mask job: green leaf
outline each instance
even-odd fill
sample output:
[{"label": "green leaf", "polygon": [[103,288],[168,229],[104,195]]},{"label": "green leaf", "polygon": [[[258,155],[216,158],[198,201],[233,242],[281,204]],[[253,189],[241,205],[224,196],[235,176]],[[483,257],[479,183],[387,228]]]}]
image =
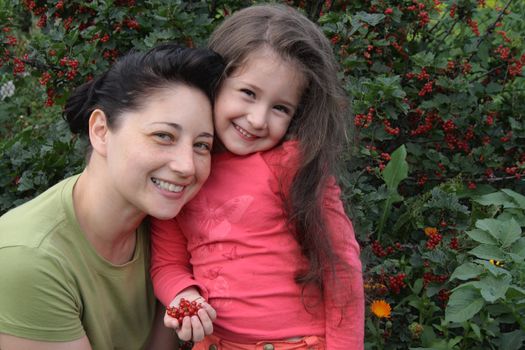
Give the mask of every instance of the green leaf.
[{"label": "green leaf", "polygon": [[406,161],[406,149],[404,145],[402,145],[391,154],[391,159],[382,172],[382,176],[390,192],[395,192],[400,182],[405,179],[408,175],[408,164]]},{"label": "green leaf", "polygon": [[463,322],[469,320],[482,309],[485,304],[484,300],[480,296],[479,291],[471,287],[464,287],[455,290],[450,296],[445,312],[445,320],[451,322]]},{"label": "green leaf", "polygon": [[508,247],[512,245],[521,238],[522,232],[520,225],[514,219],[512,217],[510,221],[504,221],[503,234],[502,238],[503,246],[504,248]]},{"label": "green leaf", "polygon": [[500,192],[490,193],[474,199],[474,201],[484,206],[499,205],[503,206],[505,208],[516,208],[516,203],[511,196],[501,190]]},{"label": "green leaf", "polygon": [[387,73],[391,71],[392,69],[385,65],[377,62],[374,62],[371,68],[371,71],[379,73]]},{"label": "green leaf", "polygon": [[499,92],[502,90],[503,86],[499,84],[491,82],[486,86],[485,91],[488,94],[494,94]]},{"label": "green leaf", "polygon": [[418,295],[421,291],[423,288],[423,279],[419,278],[414,282],[413,286],[410,287],[413,293],[413,294]]},{"label": "green leaf", "polygon": [[373,335],[377,335],[377,330],[371,318],[367,318],[366,324],[368,332],[369,332]]},{"label": "green leaf", "polygon": [[505,260],[505,253],[499,248],[492,245],[482,244],[467,252],[481,259],[490,260],[490,259],[501,260]]},{"label": "green leaf", "polygon": [[451,279],[467,280],[478,277],[478,276],[484,272],[483,268],[477,264],[471,263],[472,262],[467,262],[462,265],[458,266],[452,274],[450,278]]},{"label": "green leaf", "polygon": [[510,285],[507,291],[506,296],[507,299],[514,299],[514,298],[523,300],[525,297],[525,289],[522,288],[514,285]]},{"label": "green leaf", "polygon": [[424,259],[428,260],[439,265],[445,265],[447,262],[447,257],[443,251],[438,249],[436,249],[424,253],[423,255]]},{"label": "green leaf", "polygon": [[505,221],[509,221],[513,218],[515,219],[520,226],[521,227],[525,227],[525,210],[524,210],[517,208],[511,208],[504,210],[498,217],[499,220]]},{"label": "green leaf", "polygon": [[430,51],[426,51],[422,52],[418,52],[418,53],[411,56],[411,59],[416,65],[421,67],[428,66],[432,65],[434,61],[434,57],[435,57],[434,53]]},{"label": "green leaf", "polygon": [[517,329],[511,332],[501,334],[500,343],[500,349],[511,350],[519,350],[524,348],[522,346],[525,339],[525,331]]},{"label": "green leaf", "polygon": [[469,322],[469,325],[473,331],[476,336],[478,340],[482,340],[480,327],[475,323],[473,322]]},{"label": "green leaf", "polygon": [[472,229],[474,230],[466,231],[466,232],[469,237],[475,241],[481,243],[492,245],[497,245],[498,243],[496,239],[491,235],[487,232],[479,229]]},{"label": "green leaf", "polygon": [[521,237],[520,239],[511,246],[510,251],[513,254],[515,254],[521,257],[525,257],[525,237]]},{"label": "green leaf", "polygon": [[361,11],[357,12],[353,18],[359,20],[368,24],[372,26],[375,26],[381,22],[385,17],[385,15],[381,14],[373,14]]},{"label": "green leaf", "polygon": [[480,229],[483,230],[488,233],[493,237],[497,239],[501,236],[501,223],[496,219],[488,218],[490,219],[483,219],[476,221],[475,226]]},{"label": "green leaf", "polygon": [[489,275],[488,276],[480,280],[481,292],[482,297],[489,303],[493,303],[499,299],[504,298],[507,291],[511,282],[511,276],[503,275],[496,277]]},{"label": "green leaf", "polygon": [[525,210],[525,196],[522,195],[516,192],[509,189],[502,189],[501,192],[503,192],[514,200],[518,205],[521,209]]},{"label": "green leaf", "polygon": [[521,236],[521,229],[518,223],[513,219],[504,221],[496,219],[488,219],[478,220],[475,226],[482,230],[486,231],[501,242],[503,247],[509,247],[513,243],[518,240]]}]

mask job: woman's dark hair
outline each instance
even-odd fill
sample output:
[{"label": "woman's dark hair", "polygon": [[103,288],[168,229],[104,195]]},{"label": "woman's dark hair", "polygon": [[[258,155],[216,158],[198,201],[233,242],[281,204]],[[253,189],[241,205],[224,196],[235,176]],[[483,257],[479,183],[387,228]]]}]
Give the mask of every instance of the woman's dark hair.
[{"label": "woman's dark hair", "polygon": [[146,52],[139,52],[133,51],[122,57],[104,74],[78,87],[69,97],[66,103],[63,115],[73,133],[87,136],[90,115],[96,109],[100,109],[107,115],[109,128],[118,126],[118,118],[123,112],[136,110],[142,106],[150,96],[159,90],[175,84],[187,85],[199,89],[213,102],[215,91],[224,69],[224,64],[221,56],[208,49],[185,48],[175,44],[162,44]]},{"label": "woman's dark hair", "polygon": [[208,46],[223,56],[227,64],[226,75],[234,74],[244,64],[251,54],[263,48],[269,48],[284,60],[296,65],[306,77],[307,83],[299,107],[292,120],[285,138],[298,140],[300,149],[300,165],[291,185],[287,206],[290,222],[293,227],[304,256],[308,258],[310,265],[308,271],[300,271],[296,278],[297,282],[304,285],[313,283],[323,288],[328,276],[325,271],[332,271],[334,276],[336,263],[344,263],[335,255],[329,229],[324,218],[321,198],[330,175],[334,174],[340,154],[346,141],[347,120],[346,97],[337,74],[338,67],[329,41],[317,25],[292,7],[275,4],[253,5],[238,11],[226,19],[211,35]]}]

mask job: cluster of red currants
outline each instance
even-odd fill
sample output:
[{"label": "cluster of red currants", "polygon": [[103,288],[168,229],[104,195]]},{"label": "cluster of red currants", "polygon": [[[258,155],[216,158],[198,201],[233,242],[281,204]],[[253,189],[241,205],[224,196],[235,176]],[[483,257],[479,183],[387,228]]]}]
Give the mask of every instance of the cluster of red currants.
[{"label": "cluster of red currants", "polygon": [[197,315],[198,310],[202,308],[202,304],[195,301],[191,301],[181,298],[178,308],[177,306],[168,306],[166,310],[169,316],[175,318],[179,321],[179,324],[182,324],[182,321],[185,316],[192,316]]},{"label": "cluster of red currants", "polygon": [[390,290],[395,294],[399,294],[401,290],[401,289],[406,287],[406,283],[405,282],[406,274],[402,273],[398,273],[397,275],[391,276],[388,277],[388,282]]}]

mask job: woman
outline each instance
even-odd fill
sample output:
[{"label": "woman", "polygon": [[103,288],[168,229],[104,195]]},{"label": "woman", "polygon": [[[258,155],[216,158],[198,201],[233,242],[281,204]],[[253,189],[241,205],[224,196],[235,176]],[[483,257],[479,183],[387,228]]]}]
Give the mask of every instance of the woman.
[{"label": "woman", "polygon": [[[64,115],[72,131],[89,137],[90,145],[87,165],[82,173],[64,180],[32,200],[0,217],[0,346],[2,350],[21,349],[88,350],[157,348],[155,342],[166,348],[170,344],[160,336],[149,336],[156,331],[163,331],[161,318],[154,322],[155,301],[148,272],[149,264],[149,231],[144,219],[148,215],[161,219],[172,218],[198,192],[210,172],[210,152],[213,140],[212,106],[214,90],[224,67],[220,57],[209,50],[183,48],[173,45],[163,45],[144,53],[132,53],[122,58],[102,76],[81,86],[69,97]],[[205,317],[210,324],[215,315],[209,305],[204,305]]]}]

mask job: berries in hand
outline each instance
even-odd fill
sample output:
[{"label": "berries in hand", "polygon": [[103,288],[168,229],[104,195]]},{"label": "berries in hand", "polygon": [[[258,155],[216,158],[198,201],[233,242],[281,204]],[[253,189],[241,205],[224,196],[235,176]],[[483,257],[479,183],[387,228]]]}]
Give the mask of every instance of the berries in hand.
[{"label": "berries in hand", "polygon": [[195,301],[191,301],[181,298],[180,302],[178,307],[174,306],[168,306],[166,309],[167,314],[171,317],[176,318],[181,325],[182,321],[185,316],[192,316],[197,315],[198,310],[202,308],[202,304]]}]

